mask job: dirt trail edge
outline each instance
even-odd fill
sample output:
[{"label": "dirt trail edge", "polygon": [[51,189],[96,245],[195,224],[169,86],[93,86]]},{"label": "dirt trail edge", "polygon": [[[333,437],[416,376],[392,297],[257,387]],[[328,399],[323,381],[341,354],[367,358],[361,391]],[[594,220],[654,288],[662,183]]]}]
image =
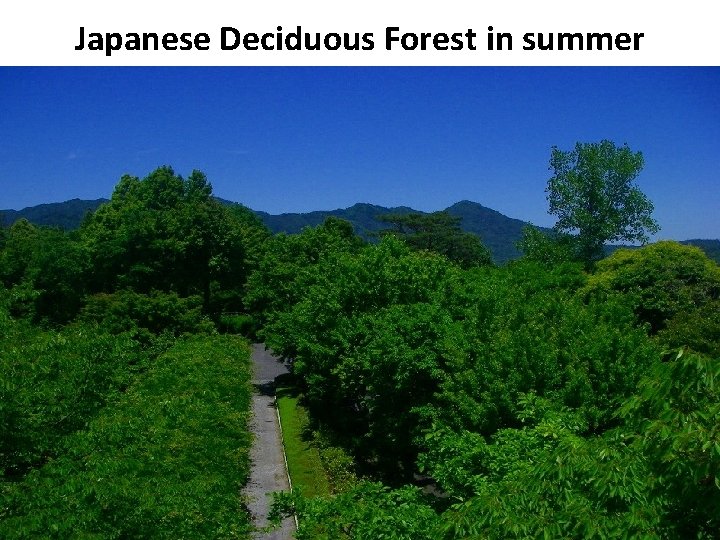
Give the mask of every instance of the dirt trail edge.
[{"label": "dirt trail edge", "polygon": [[[262,344],[252,344],[253,382],[255,391],[252,397],[252,416],[249,427],[254,437],[250,455],[251,463],[250,478],[244,490],[253,525],[259,529],[268,526],[267,516],[272,502],[267,493],[277,491],[289,491],[289,486],[282,443],[275,402],[275,378],[279,375],[287,373],[287,367],[281,362]],[[281,527],[267,532],[256,532],[252,537],[257,540],[291,540],[295,529],[293,518],[284,520]]]}]

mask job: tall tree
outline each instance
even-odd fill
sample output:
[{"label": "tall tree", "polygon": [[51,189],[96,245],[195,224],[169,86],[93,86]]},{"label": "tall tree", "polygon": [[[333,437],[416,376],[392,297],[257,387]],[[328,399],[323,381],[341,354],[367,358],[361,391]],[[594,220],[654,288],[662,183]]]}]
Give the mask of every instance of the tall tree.
[{"label": "tall tree", "polygon": [[479,237],[475,234],[463,232],[460,226],[461,218],[453,216],[444,210],[427,214],[418,213],[398,214],[388,214],[378,217],[380,221],[390,224],[392,228],[381,231],[381,235],[393,235],[402,239],[410,246],[417,250],[426,250],[439,253],[463,267],[479,266],[492,264],[492,258],[490,252],[482,243]]},{"label": "tall tree", "polygon": [[[117,185],[110,201],[102,206],[83,223],[80,233],[91,253],[93,271],[91,289],[96,292],[110,292],[127,287],[138,293],[148,293],[153,290],[178,293],[182,298],[193,294],[202,296],[205,310],[210,310],[212,288],[233,286],[241,290],[247,276],[250,257],[247,250],[251,243],[255,249],[265,229],[259,221],[249,219],[244,208],[226,208],[212,197],[212,188],[203,173],[194,170],[186,180],[166,166],[158,168],[142,180],[136,177],[124,176]],[[240,303],[241,291],[237,292],[236,304]]]},{"label": "tall tree", "polygon": [[598,143],[577,143],[572,151],[563,151],[553,146],[549,169],[554,172],[546,188],[550,214],[556,215],[558,219],[555,228],[557,232],[576,234],[579,255],[588,265],[602,257],[605,242],[622,241],[647,243],[649,234],[659,231],[659,226],[652,217],[653,205],[634,183],[644,164],[642,153],[632,151],[626,144],[619,148],[612,141],[604,140]]}]

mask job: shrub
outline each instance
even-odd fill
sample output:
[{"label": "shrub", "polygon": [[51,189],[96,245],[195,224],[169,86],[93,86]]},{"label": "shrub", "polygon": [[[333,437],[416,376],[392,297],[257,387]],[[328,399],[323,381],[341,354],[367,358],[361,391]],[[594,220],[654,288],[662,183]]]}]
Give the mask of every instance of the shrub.
[{"label": "shrub", "polygon": [[0,337],[0,424],[3,434],[0,440],[0,468],[5,476],[20,477],[29,470],[55,457],[63,451],[65,437],[83,428],[107,402],[112,400],[129,385],[142,365],[146,356],[127,334],[110,335],[93,326],[77,326],[59,331],[43,331],[6,319],[0,323],[4,327]]}]

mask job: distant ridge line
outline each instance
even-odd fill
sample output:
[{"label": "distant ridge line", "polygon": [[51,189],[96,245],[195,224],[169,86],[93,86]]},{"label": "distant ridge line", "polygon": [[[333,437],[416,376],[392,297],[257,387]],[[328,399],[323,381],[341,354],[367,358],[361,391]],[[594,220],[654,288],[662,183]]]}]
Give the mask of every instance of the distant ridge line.
[{"label": "distant ridge line", "polygon": [[[462,200],[443,210],[461,219],[461,226],[464,231],[477,234],[490,250],[496,263],[501,264],[521,256],[515,245],[522,238],[522,229],[531,223],[511,217],[472,201]],[[272,232],[299,233],[304,227],[320,225],[329,215],[344,219],[352,223],[356,233],[365,238],[370,238],[376,232],[388,226],[377,219],[379,215],[390,213],[428,213],[405,206],[386,207],[369,203],[357,203],[347,208],[306,212],[275,214],[252,210]],[[16,210],[0,210],[0,223],[7,226],[22,218],[36,225],[58,227],[68,230],[77,229],[88,212],[92,212],[109,200],[104,198],[85,200],[75,198],[64,202],[47,203]],[[720,264],[720,239],[692,239],[679,242],[699,247],[711,258]],[[216,197],[219,202],[227,205],[242,204]]]}]

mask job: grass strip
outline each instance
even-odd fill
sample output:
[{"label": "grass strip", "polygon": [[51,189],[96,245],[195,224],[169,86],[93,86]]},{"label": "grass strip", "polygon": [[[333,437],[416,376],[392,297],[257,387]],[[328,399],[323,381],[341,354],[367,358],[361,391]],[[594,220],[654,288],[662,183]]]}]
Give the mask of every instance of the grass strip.
[{"label": "grass strip", "polygon": [[321,461],[318,449],[311,444],[311,438],[307,432],[308,420],[307,412],[299,402],[291,387],[282,386],[277,389],[277,405],[281,420],[286,457],[293,488],[300,491],[303,495],[309,497],[330,495],[330,490],[329,482]]}]

